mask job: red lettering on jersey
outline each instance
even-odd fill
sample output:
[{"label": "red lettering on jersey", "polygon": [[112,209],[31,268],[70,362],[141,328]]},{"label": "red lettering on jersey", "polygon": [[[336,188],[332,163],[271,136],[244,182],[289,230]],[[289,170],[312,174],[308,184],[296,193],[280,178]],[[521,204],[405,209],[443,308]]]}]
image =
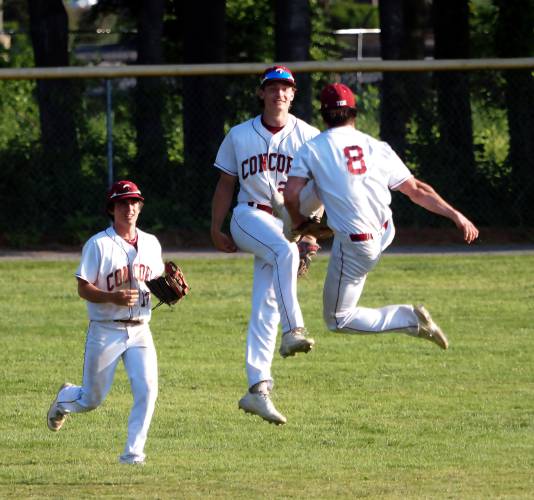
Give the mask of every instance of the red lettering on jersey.
[{"label": "red lettering on jersey", "polygon": [[241,165],[242,171],[242,178],[245,179],[248,177],[248,173],[245,173],[245,166],[247,165],[248,161],[249,160],[244,160]]},{"label": "red lettering on jersey", "polygon": [[108,291],[112,291],[114,287],[114,286],[111,282],[112,276],[113,278],[113,273],[110,273],[110,274],[106,276],[107,288]]},{"label": "red lettering on jersey", "polygon": [[259,171],[263,172],[267,170],[267,154],[260,154],[259,153],[258,158],[260,161],[260,167]]},{"label": "red lettering on jersey", "polygon": [[287,161],[286,174],[288,174],[291,169],[292,163],[293,158],[291,156],[287,156]]},{"label": "red lettering on jersey", "polygon": [[277,153],[270,153],[269,156],[268,167],[270,171],[275,171],[276,167],[273,162],[272,160],[277,158]]},{"label": "red lettering on jersey", "polygon": [[144,281],[148,281],[150,278],[152,274],[151,270],[149,266],[146,266],[144,278]]},{"label": "red lettering on jersey", "polygon": [[115,284],[118,288],[119,287],[121,286],[123,282],[122,277],[122,269],[119,269],[115,271],[114,276]]},{"label": "red lettering on jersey", "polygon": [[249,159],[250,169],[250,175],[255,175],[258,169],[258,158],[255,156],[254,156]]},{"label": "red lettering on jersey", "polygon": [[123,281],[124,283],[130,280],[130,275],[129,268],[128,266],[124,266],[123,269]]},{"label": "red lettering on jersey", "polygon": [[138,280],[140,281],[144,281],[145,278],[144,277],[146,268],[145,265],[141,264],[139,266],[139,273]]},{"label": "red lettering on jersey", "polygon": [[[347,165],[348,171],[352,174],[356,175],[360,175],[364,174],[367,170],[366,164],[365,164],[363,151],[361,147],[357,145],[353,146],[348,146],[344,148],[344,154],[347,159]],[[355,162],[358,166],[355,166]]]},{"label": "red lettering on jersey", "polygon": [[280,154],[278,154],[277,161],[277,170],[278,172],[283,173],[285,170],[286,158],[284,155]]}]

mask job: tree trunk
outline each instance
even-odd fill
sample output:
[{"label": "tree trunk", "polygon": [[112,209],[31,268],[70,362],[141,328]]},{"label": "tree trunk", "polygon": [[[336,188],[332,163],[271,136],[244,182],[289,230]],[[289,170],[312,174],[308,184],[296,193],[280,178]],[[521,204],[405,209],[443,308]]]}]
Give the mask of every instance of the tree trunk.
[{"label": "tree trunk", "polygon": [[[308,0],[275,0],[275,59],[280,62],[310,60],[311,27],[310,8]],[[293,113],[300,118],[309,122],[312,117],[312,102],[311,75],[307,73],[295,74],[298,92],[294,104]]]},{"label": "tree trunk", "polygon": [[[167,150],[164,129],[162,123],[162,114],[164,106],[162,82],[159,77],[149,78],[138,78],[135,95],[136,101],[136,109],[135,120],[137,135],[137,146],[136,179],[143,185],[150,185],[157,195],[163,195],[168,189],[170,178],[167,161]],[[141,0],[139,6],[138,21],[137,64],[162,64],[163,60],[161,39],[163,30],[164,0]]]},{"label": "tree trunk", "polygon": [[[436,72],[435,77],[438,95],[438,113],[440,141],[441,169],[435,172],[442,186],[445,181],[450,188],[448,197],[451,201],[469,209],[472,201],[476,201],[473,190],[476,189],[473,144],[473,136],[468,75],[464,72]],[[433,15],[435,42],[435,59],[454,59],[469,58],[469,17],[468,0],[433,0]]]},{"label": "tree trunk", "polygon": [[[224,77],[201,77],[191,76],[183,78],[184,168],[185,189],[194,194],[195,206],[191,208],[198,219],[209,218],[213,191],[216,179],[213,164],[217,151],[224,136],[225,107],[224,92]],[[184,60],[185,64],[216,63],[224,62],[226,37],[225,20],[225,0],[217,0],[210,3],[209,8],[202,2],[185,2],[183,6],[184,48]]]},{"label": "tree trunk", "polygon": [[[505,92],[509,129],[510,143],[509,159],[512,169],[511,185],[513,198],[510,203],[514,222],[522,225],[534,223],[534,213],[531,208],[534,204],[534,78],[530,70],[511,70],[504,73],[506,83]],[[497,26],[497,41],[498,55],[505,58],[516,57],[526,57],[532,55],[534,47],[534,38],[532,30],[534,23],[534,7],[531,2],[525,2],[521,0],[495,0],[499,12]]]},{"label": "tree trunk", "polygon": [[[427,92],[428,84],[424,75],[411,73],[385,72],[383,76],[380,116],[380,134],[382,139],[389,143],[400,156],[404,156],[406,148],[406,141],[407,123],[413,115],[417,115],[425,101],[424,97]],[[426,12],[424,0],[404,0],[400,2],[393,0],[382,0],[379,5],[381,32],[381,55],[384,60],[424,59],[424,39]]]},{"label": "tree trunk", "polygon": [[[70,81],[63,79],[37,80],[37,97],[39,106],[42,142],[45,151],[56,153],[67,150],[73,152],[77,150],[76,131],[73,112],[73,89]],[[69,66],[68,47],[68,18],[62,0],[29,0],[30,30],[36,67],[62,67]]]},{"label": "tree trunk", "polygon": [[[79,107],[76,88],[71,81],[63,79],[52,79],[48,80],[37,80],[37,98],[40,116],[41,139],[43,151],[40,169],[40,178],[55,181],[43,187],[42,194],[44,203],[50,203],[50,210],[58,215],[54,227],[60,230],[59,220],[80,206],[80,198],[73,196],[73,188],[79,189],[79,150],[77,141],[75,112]],[[29,0],[30,31],[36,67],[64,67],[69,65],[68,46],[68,18],[62,0]]]}]

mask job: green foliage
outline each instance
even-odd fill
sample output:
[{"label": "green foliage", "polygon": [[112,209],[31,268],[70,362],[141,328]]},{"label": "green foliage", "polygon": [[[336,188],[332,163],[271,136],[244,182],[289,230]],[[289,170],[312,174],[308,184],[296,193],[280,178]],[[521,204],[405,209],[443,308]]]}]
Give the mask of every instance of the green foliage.
[{"label": "green foliage", "polygon": [[473,122],[475,153],[475,159],[478,168],[484,176],[495,187],[502,184],[510,174],[510,166],[507,162],[509,150],[509,140],[507,116],[505,110],[496,108],[479,105],[473,104]]},{"label": "green foliage", "polygon": [[147,464],[143,468],[118,465],[132,401],[127,377],[121,362],[111,391],[100,409],[70,416],[59,434],[48,431],[45,421],[46,411],[62,382],[81,383],[86,321],[85,303],[76,294],[76,260],[49,261],[0,261],[0,300],[7,312],[0,334],[5,362],[1,364],[0,497],[5,498],[318,498],[416,499],[421,498],[531,498],[534,490],[534,354],[534,329],[531,320],[532,279],[524,270],[534,268],[533,255],[473,255],[465,256],[385,256],[367,281],[360,305],[372,308],[395,303],[423,302],[449,337],[452,346],[445,353],[429,342],[396,333],[366,336],[334,334],[325,330],[321,316],[321,291],[327,260],[319,255],[306,279],[299,282],[299,296],[307,326],[317,342],[313,352],[283,361],[276,352],[273,364],[275,406],[289,418],[286,426],[278,428],[237,410],[237,401],[247,388],[243,359],[250,302],[252,258],[192,259],[176,256],[192,286],[192,293],[176,307],[154,310],[151,326],[158,352],[159,396],[147,443]]},{"label": "green foliage", "polygon": [[368,4],[357,3],[352,0],[332,0],[327,3],[326,13],[330,16],[330,24],[333,29],[354,28],[380,28],[379,17],[379,12],[378,7]]}]

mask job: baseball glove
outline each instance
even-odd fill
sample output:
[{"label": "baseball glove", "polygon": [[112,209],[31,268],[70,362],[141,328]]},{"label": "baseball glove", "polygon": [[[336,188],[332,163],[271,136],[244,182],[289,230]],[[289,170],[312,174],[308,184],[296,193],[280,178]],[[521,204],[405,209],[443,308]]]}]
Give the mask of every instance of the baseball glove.
[{"label": "baseball glove", "polygon": [[297,244],[299,252],[299,258],[298,277],[304,277],[308,272],[311,264],[312,258],[316,256],[318,251],[321,247],[317,244],[306,241],[301,240]]},{"label": "baseball glove", "polygon": [[151,293],[159,299],[159,303],[154,308],[154,309],[164,303],[170,306],[176,303],[185,297],[189,293],[190,288],[181,269],[173,262],[171,261],[165,263],[165,271],[163,275],[157,278],[145,282]]},{"label": "baseball glove", "polygon": [[307,235],[315,237],[318,240],[325,239],[329,238],[333,236],[333,231],[325,224],[321,223],[320,219],[314,217],[310,217],[310,218],[295,228],[291,229],[291,234],[286,236],[288,240],[295,242],[299,241],[301,237]]}]

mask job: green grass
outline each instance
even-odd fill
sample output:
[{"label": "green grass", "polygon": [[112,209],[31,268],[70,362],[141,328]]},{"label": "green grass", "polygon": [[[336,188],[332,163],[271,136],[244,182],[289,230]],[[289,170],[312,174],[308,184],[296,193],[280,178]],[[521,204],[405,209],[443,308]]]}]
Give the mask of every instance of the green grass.
[{"label": "green grass", "polygon": [[97,411],[70,417],[59,434],[48,432],[44,416],[62,381],[80,382],[86,324],[85,303],[76,296],[74,273],[77,262],[0,261],[1,362],[0,498],[88,498],[532,498],[534,492],[534,256],[400,256],[388,255],[370,275],[360,304],[373,307],[393,303],[424,303],[447,334],[452,346],[446,353],[429,342],[398,334],[359,337],[330,333],[324,328],[320,311],[326,258],[316,260],[308,277],[299,283],[299,295],[307,325],[318,343],[312,353],[285,360],[276,355],[273,367],[277,385],[272,399],[289,420],[286,426],[276,427],[237,410],[237,401],[247,389],[243,361],[251,282],[251,259],[193,260],[180,261],[193,287],[192,294],[172,309],[163,306],[154,312],[152,327],[159,355],[160,393],[147,445],[147,466],[138,468],[116,463],[123,446],[131,397],[124,369],[120,366],[110,396]]}]

